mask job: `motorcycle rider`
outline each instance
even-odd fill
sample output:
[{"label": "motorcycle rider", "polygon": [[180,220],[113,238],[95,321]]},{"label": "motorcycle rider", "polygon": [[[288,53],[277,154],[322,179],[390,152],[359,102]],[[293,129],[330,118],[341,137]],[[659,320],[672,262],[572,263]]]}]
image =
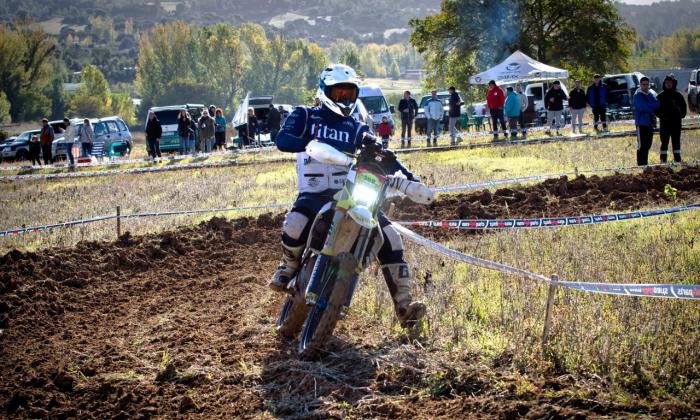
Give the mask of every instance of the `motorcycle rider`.
[{"label": "motorcycle rider", "polygon": [[[352,115],[359,95],[359,78],[351,67],[340,64],[333,64],[322,70],[317,95],[322,105],[311,107],[298,107],[290,114],[275,140],[279,151],[297,153],[298,196],[290,212],[286,215],[283,226],[282,239],[283,254],[281,263],[268,285],[275,291],[284,291],[287,284],[299,268],[300,262],[314,218],[323,206],[333,199],[334,194],[343,188],[349,168],[319,162],[309,157],[304,148],[312,139],[327,144],[344,153],[353,154],[361,147],[364,136],[370,131],[368,126],[353,119]],[[381,265],[383,274],[393,300],[396,314],[404,328],[423,318],[425,312],[425,304],[413,300],[410,292],[411,278],[410,269],[404,258],[401,238],[384,214],[380,213],[378,218],[385,240],[376,255]],[[403,172],[409,180],[414,180],[413,175],[397,161],[397,169]]]}]

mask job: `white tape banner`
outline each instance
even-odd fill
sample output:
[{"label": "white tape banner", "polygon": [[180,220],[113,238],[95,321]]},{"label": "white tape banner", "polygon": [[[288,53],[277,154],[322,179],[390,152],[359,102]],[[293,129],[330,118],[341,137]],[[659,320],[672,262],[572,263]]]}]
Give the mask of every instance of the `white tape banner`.
[{"label": "white tape banner", "polygon": [[395,222],[405,226],[434,227],[464,229],[477,229],[481,230],[496,229],[525,229],[588,225],[645,218],[659,216],[700,209],[700,204],[691,204],[683,206],[663,209],[659,209],[621,213],[596,215],[551,217],[547,218],[494,219],[465,219],[434,221],[417,221]]},{"label": "white tape banner", "polygon": [[487,269],[494,270],[528,278],[534,280],[582,291],[605,294],[631,296],[688,299],[695,299],[700,300],[700,285],[656,284],[599,283],[556,281],[545,276],[473,256],[456,251],[428,239],[396,223],[391,223],[403,237],[454,260]]}]

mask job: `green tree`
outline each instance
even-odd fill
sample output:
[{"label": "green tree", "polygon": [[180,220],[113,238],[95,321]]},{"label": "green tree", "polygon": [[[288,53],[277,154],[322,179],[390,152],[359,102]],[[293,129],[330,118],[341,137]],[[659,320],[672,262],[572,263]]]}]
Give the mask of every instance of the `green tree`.
[{"label": "green tree", "polygon": [[69,108],[72,114],[91,118],[106,116],[111,110],[111,95],[108,83],[99,69],[94,66],[90,65],[83,68],[81,76],[81,81],[83,84],[75,93],[71,99]]},{"label": "green tree", "polygon": [[441,5],[440,14],[410,21],[412,29],[411,42],[424,56],[428,73],[428,82],[437,85],[453,84],[464,90],[468,85],[468,77],[479,70],[496,63],[517,49],[548,64],[562,66],[566,68],[584,68],[602,72],[625,69],[629,52],[627,45],[634,32],[621,20],[612,0],[497,0],[486,2],[478,0],[444,0]]},{"label": "green tree", "polygon": [[59,119],[64,117],[68,108],[68,103],[63,86],[63,80],[61,76],[52,78],[51,84],[47,89],[47,96],[51,102],[51,106],[50,119]]},{"label": "green tree", "polygon": [[46,34],[39,26],[22,22],[16,22],[11,28],[8,24],[0,25],[0,91],[4,92],[11,105],[10,112],[13,121],[20,121],[36,118],[47,114],[50,107],[50,101],[43,93],[50,80],[50,76],[53,69],[51,61],[55,47],[55,40]]},{"label": "green tree", "polygon": [[393,61],[391,66],[389,72],[390,77],[395,80],[399,79],[400,75],[400,69],[399,69],[397,61]]},{"label": "green tree", "polygon": [[0,123],[6,124],[11,122],[10,107],[10,103],[7,98],[7,96],[4,92],[0,91]]}]

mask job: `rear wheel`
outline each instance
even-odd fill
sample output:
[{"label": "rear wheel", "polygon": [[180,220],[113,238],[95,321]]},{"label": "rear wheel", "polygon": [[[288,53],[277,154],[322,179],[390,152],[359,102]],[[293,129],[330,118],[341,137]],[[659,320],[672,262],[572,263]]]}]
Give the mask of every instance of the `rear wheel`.
[{"label": "rear wheel", "polygon": [[289,338],[294,338],[301,330],[309,310],[309,306],[306,303],[304,294],[308,280],[315,264],[317,257],[312,255],[299,271],[297,275],[294,293],[288,296],[286,300],[277,322],[277,330],[283,336]]},{"label": "rear wheel", "polygon": [[298,354],[303,358],[310,358],[315,356],[332,334],[347,298],[357,261],[351,253],[343,253],[338,256],[335,263],[328,266],[327,271],[337,267],[337,274],[336,279],[327,281],[331,290],[325,291],[317,298],[317,302],[310,310],[304,324],[298,347]]}]

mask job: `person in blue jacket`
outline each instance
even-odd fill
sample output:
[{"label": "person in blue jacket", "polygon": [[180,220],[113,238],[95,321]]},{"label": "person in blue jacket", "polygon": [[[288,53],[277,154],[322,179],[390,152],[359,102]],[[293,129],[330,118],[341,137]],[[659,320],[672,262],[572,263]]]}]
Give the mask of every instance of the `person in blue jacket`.
[{"label": "person in blue jacket", "polygon": [[602,122],[602,128],[604,132],[607,132],[606,112],[607,110],[607,96],[609,92],[607,86],[601,81],[601,77],[599,74],[595,74],[593,78],[593,83],[587,88],[587,99],[592,111],[594,118],[594,130],[598,132],[598,125],[599,121]]},{"label": "person in blue jacket", "polygon": [[[333,196],[344,186],[348,171],[347,167],[323,163],[313,159],[305,151],[307,144],[314,140],[330,145],[342,152],[353,154],[361,147],[364,137],[370,131],[368,126],[352,118],[359,94],[360,79],[352,68],[341,64],[334,64],[324,69],[321,74],[317,95],[322,105],[311,107],[297,107],[286,120],[276,139],[276,145],[281,152],[297,153],[298,196],[291,210],[285,217],[282,234],[282,261],[269,284],[274,291],[283,291],[300,266],[300,262],[314,218],[324,205],[333,200]],[[393,299],[397,316],[404,327],[410,326],[425,315],[425,304],[412,300],[410,292],[411,278],[409,266],[405,261],[401,238],[384,214],[379,214],[379,225],[386,239],[377,254],[387,284]],[[404,173],[410,181],[416,179],[398,160],[396,170]]]},{"label": "person in blue jacket", "polygon": [[517,125],[519,120],[520,114],[520,99],[517,93],[515,93],[512,87],[508,87],[504,107],[504,114],[508,120],[511,138],[517,137]]},{"label": "person in blue jacket", "polygon": [[635,123],[637,130],[637,165],[644,166],[648,164],[648,154],[652,144],[654,128],[656,124],[656,118],[655,113],[659,107],[659,102],[654,94],[650,89],[650,82],[648,77],[642,77],[640,80],[640,87],[633,96],[634,114]]}]

